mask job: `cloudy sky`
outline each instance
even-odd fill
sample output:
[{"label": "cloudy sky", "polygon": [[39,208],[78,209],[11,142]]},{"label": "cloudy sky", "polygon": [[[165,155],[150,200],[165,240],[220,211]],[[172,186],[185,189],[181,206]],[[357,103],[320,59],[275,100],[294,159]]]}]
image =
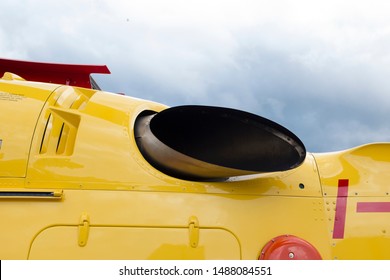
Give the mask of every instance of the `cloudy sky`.
[{"label": "cloudy sky", "polygon": [[340,150],[370,142],[390,141],[390,2],[386,0],[323,1],[279,0],[238,1],[134,0],[29,0],[13,1],[2,1],[0,12],[0,57],[36,61],[87,64],[107,64],[113,74],[105,76],[99,75],[93,76],[104,90],[149,99],[169,105],[199,104],[229,107],[249,111],[280,123],[295,133],[305,144],[308,151],[321,152]]}]

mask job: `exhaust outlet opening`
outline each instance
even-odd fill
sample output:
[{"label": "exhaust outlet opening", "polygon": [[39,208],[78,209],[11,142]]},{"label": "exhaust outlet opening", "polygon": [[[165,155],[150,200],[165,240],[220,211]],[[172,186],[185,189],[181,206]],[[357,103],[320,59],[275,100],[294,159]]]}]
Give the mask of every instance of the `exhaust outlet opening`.
[{"label": "exhaust outlet opening", "polygon": [[298,137],[282,126],[265,118],[243,111],[226,108],[206,106],[179,106],[166,109],[158,113],[146,111],[138,116],[135,126],[135,134],[140,151],[148,162],[159,170],[171,176],[189,180],[223,180],[229,177],[259,173],[289,170],[298,166],[302,163],[306,155],[305,147]]}]

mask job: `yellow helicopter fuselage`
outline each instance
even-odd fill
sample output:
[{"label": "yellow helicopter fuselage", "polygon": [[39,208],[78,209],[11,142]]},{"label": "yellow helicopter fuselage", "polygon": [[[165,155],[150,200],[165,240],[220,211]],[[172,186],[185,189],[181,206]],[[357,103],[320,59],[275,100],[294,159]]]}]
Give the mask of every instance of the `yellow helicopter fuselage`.
[{"label": "yellow helicopter fuselage", "polygon": [[307,258],[338,259],[390,259],[390,143],[371,144],[340,152],[319,154],[307,153],[304,162],[291,170],[230,177],[225,180],[198,180],[180,179],[159,170],[147,161],[139,149],[134,131],[137,117],[146,111],[159,113],[168,107],[152,102],[97,90],[56,84],[26,81],[8,72],[0,81],[0,259],[260,259],[303,259]]}]

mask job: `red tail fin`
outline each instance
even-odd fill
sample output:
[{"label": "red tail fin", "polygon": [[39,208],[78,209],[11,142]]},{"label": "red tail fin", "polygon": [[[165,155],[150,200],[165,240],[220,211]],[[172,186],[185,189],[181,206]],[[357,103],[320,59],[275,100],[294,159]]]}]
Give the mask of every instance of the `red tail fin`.
[{"label": "red tail fin", "polygon": [[24,61],[17,60],[3,59],[0,58],[0,78],[6,72],[11,72],[18,75],[27,80],[42,82],[64,84],[74,86],[99,89],[99,88],[90,75],[91,73],[110,74],[110,72],[106,65],[82,65],[70,64],[48,63]]}]

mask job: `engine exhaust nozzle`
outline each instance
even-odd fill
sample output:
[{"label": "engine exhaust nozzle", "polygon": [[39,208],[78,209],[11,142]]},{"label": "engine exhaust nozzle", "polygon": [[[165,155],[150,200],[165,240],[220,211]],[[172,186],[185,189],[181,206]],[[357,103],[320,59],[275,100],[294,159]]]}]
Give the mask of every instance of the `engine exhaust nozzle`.
[{"label": "engine exhaust nozzle", "polygon": [[221,180],[229,177],[259,173],[289,170],[298,166],[304,161],[306,154],[305,147],[298,137],[282,126],[265,118],[243,111],[226,108],[206,106],[179,106],[166,109],[158,113],[145,112],[137,118],[135,126],[135,134],[138,147],[147,161],[157,169],[171,176],[189,180]]}]

